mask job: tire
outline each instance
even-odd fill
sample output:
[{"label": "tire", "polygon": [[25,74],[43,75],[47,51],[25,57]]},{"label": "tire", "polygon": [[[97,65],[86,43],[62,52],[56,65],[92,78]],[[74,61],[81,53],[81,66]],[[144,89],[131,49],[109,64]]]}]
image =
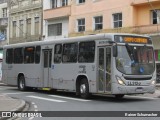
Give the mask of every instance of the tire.
[{"label": "tire", "polygon": [[25,79],[24,76],[20,76],[18,79],[18,89],[22,91],[25,91],[26,89]]},{"label": "tire", "polygon": [[114,96],[118,99],[122,99],[124,96],[124,94],[118,94]]},{"label": "tire", "polygon": [[88,80],[85,78],[81,80],[79,87],[79,91],[80,97],[86,99],[90,97],[89,88]]}]

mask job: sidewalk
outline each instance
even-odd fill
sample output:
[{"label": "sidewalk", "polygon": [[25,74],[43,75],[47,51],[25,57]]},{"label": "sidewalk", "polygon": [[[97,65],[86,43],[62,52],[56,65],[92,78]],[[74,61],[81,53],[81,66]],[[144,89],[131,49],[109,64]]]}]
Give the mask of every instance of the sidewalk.
[{"label": "sidewalk", "polygon": [[[15,99],[3,94],[0,94],[0,116],[0,120],[5,120],[9,118],[5,117],[2,118],[2,113],[1,112],[12,112],[10,111],[14,112],[17,111],[21,111],[25,108],[26,102],[23,100],[19,99]],[[0,82],[0,86],[4,86],[6,84],[4,84]]]}]

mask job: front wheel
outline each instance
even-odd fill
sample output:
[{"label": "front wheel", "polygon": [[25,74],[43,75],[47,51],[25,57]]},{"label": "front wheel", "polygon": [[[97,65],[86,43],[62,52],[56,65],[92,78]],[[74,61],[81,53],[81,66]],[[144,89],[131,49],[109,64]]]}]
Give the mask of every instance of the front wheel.
[{"label": "front wheel", "polygon": [[82,98],[86,99],[90,97],[89,88],[88,80],[84,78],[83,80],[82,78],[79,88],[79,90],[81,98]]},{"label": "front wheel", "polygon": [[20,76],[18,79],[18,89],[22,91],[26,90],[25,80],[24,76]]}]

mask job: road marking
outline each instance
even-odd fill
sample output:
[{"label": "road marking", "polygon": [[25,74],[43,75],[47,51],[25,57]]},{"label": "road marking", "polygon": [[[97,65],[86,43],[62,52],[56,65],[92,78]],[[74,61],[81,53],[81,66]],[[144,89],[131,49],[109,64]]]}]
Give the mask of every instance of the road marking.
[{"label": "road marking", "polygon": [[50,101],[57,102],[67,102],[65,101],[59,100],[46,98],[35,96],[25,96],[28,97],[38,99]]},{"label": "road marking", "polygon": [[158,98],[151,97],[139,96],[131,96],[127,95],[127,97],[137,98],[146,99],[160,99]]},{"label": "road marking", "polygon": [[84,101],[82,102],[86,101],[84,102],[88,101],[92,101],[90,100],[79,99],[77,98],[66,97],[55,95],[50,95],[48,96],[54,97],[66,99],[74,100],[79,101]]},{"label": "road marking", "polygon": [[33,92],[18,92],[16,93],[2,93],[4,94],[9,95],[12,94],[10,95],[14,94],[18,94],[31,93],[35,93]]},{"label": "road marking", "polygon": [[32,101],[31,104],[35,105],[34,101],[33,103]]},{"label": "road marking", "polygon": [[37,105],[34,105],[34,108],[37,109],[38,108]]}]

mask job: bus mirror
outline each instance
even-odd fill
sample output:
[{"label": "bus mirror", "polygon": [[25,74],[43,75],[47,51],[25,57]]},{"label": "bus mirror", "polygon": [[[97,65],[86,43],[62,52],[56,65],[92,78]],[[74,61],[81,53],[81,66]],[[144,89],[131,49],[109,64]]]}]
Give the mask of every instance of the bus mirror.
[{"label": "bus mirror", "polygon": [[114,45],[113,48],[113,57],[117,57],[117,45]]}]

